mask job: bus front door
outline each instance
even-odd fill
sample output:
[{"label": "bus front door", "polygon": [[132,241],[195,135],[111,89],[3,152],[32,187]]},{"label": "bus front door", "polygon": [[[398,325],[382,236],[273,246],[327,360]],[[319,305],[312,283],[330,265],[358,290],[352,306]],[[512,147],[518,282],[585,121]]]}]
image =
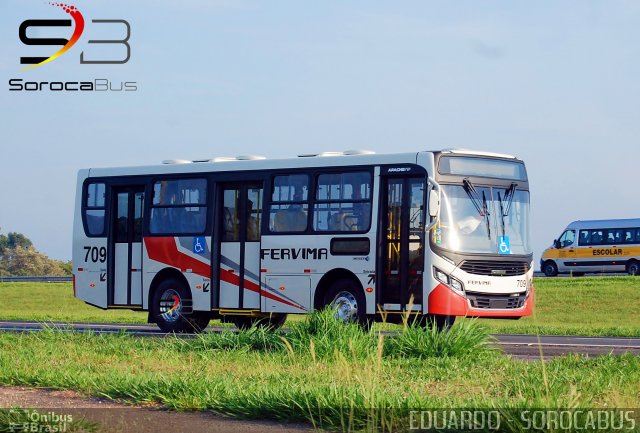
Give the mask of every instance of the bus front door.
[{"label": "bus front door", "polygon": [[424,232],[425,210],[425,177],[390,177],[382,177],[381,200],[381,223],[380,228],[381,248],[379,253],[378,276],[379,285],[377,300],[378,308],[384,311],[407,311],[411,303],[411,310],[418,311],[422,308],[425,233]]},{"label": "bus front door", "polygon": [[108,306],[125,306],[142,307],[142,229],[144,202],[144,186],[132,186],[130,187],[114,187],[112,191],[112,208],[110,239],[110,261],[111,267],[108,288]]},{"label": "bus front door", "polygon": [[221,202],[218,208],[218,226],[221,232],[220,236],[219,259],[218,297],[218,306],[222,309],[260,309],[260,234],[263,199],[263,187],[262,182],[242,182],[244,183],[222,184],[219,195]]}]

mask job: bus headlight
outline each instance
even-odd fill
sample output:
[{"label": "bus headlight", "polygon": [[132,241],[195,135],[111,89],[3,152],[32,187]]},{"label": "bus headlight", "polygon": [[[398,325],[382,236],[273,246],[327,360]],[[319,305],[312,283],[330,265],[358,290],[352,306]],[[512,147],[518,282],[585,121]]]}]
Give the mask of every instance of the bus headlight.
[{"label": "bus headlight", "polygon": [[464,291],[463,284],[458,280],[452,277],[451,276],[451,281],[450,285],[453,289],[458,291],[462,293]]},{"label": "bus headlight", "polygon": [[437,280],[445,284],[449,285],[449,279],[448,275],[443,272],[437,268],[434,267],[434,275]]},{"label": "bus headlight", "polygon": [[433,266],[433,270],[435,279],[441,282],[450,287],[456,291],[460,293],[464,293],[464,286],[462,282],[455,278],[445,273],[439,269]]}]

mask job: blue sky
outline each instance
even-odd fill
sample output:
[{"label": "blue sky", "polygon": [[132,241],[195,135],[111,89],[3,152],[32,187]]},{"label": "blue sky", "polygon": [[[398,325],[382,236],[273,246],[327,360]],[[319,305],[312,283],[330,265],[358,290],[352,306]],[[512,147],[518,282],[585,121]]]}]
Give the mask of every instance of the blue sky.
[{"label": "blue sky", "polygon": [[[0,5],[0,173],[0,225],[2,232],[19,231],[29,236],[40,250],[56,258],[69,259],[76,171],[86,167],[154,164],[168,158],[202,158],[233,154],[259,154],[276,158],[308,151],[366,148],[382,153],[459,147],[515,154],[527,162],[531,185],[535,259],[572,219],[640,217],[637,172],[640,158],[640,3],[632,0],[580,1],[325,1],[321,2],[201,0],[173,1],[73,1],[88,22],[82,38],[71,50],[51,63],[28,71],[20,71],[19,56],[40,53],[44,47],[25,47],[18,38],[18,27],[24,19],[68,17],[40,0],[4,0]],[[9,92],[8,80],[12,78],[40,81],[106,78],[114,82],[137,81],[138,92],[83,94]],[[131,60],[125,65],[79,65],[79,52],[118,55],[122,52],[98,51],[87,40],[121,36],[117,29],[100,28],[89,20],[121,18],[131,23]]]}]

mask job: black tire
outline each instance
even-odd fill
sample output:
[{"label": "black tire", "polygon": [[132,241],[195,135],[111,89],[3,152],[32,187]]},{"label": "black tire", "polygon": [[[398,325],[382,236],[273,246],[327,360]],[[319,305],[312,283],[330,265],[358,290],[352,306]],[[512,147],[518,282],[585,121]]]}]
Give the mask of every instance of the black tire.
[{"label": "black tire", "polygon": [[549,260],[545,262],[544,263],[542,267],[542,272],[548,277],[554,277],[558,275],[558,270],[557,266],[554,261]]},{"label": "black tire", "polygon": [[287,314],[281,313],[271,313],[270,315],[263,317],[241,316],[235,316],[231,315],[226,317],[224,320],[235,325],[238,329],[243,330],[249,329],[253,326],[263,327],[272,330],[276,330],[283,326],[287,318]]},{"label": "black tire", "polygon": [[191,293],[184,283],[177,279],[170,278],[161,282],[154,292],[152,298],[150,308],[152,318],[161,330],[168,333],[200,332],[205,329],[210,320],[209,314],[203,312],[185,313],[185,304],[191,306]]},{"label": "black tire", "polygon": [[330,287],[325,294],[323,306],[336,309],[336,318],[346,323],[356,323],[360,325],[365,329],[370,328],[370,322],[367,318],[366,311],[366,302],[364,294],[360,287],[353,281],[348,279],[336,280]]},{"label": "black tire", "polygon": [[455,321],[456,317],[451,315],[428,314],[421,317],[423,326],[430,328],[435,326],[438,331],[448,330],[452,327]]},{"label": "black tire", "polygon": [[636,276],[640,275],[640,262],[639,262],[635,260],[631,260],[628,264],[627,266],[627,270],[628,274],[632,276]]}]

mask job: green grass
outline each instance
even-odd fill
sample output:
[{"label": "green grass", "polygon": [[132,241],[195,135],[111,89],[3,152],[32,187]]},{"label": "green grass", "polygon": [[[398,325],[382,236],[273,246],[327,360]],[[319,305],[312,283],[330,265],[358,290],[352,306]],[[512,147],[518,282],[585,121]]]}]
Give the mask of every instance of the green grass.
[{"label": "green grass", "polygon": [[[516,321],[506,320],[482,320],[493,333],[505,333],[631,336],[640,336],[640,277],[614,277],[544,278],[535,279],[536,295],[536,306],[533,316]],[[2,320],[32,320],[41,321],[146,323],[147,314],[125,310],[115,310],[103,311],[73,298],[70,284],[25,283],[0,283],[0,296],[3,301]],[[295,323],[297,318],[292,316],[288,323]],[[394,330],[398,327],[388,326]]]},{"label": "green grass", "polygon": [[19,282],[17,283],[0,283],[0,297],[3,307],[0,316],[0,320],[58,321],[63,322],[103,322],[126,323],[146,323],[147,319],[146,314],[127,310],[104,310],[88,305],[73,297],[72,283],[37,283]]},{"label": "green grass", "polygon": [[[308,422],[320,428],[345,431],[400,431],[405,429],[409,410],[441,408],[502,408],[543,407],[548,408],[635,407],[640,398],[640,356],[606,356],[594,359],[572,356],[555,359],[546,363],[511,360],[486,347],[487,332],[478,321],[462,322],[454,326],[446,340],[437,332],[416,328],[405,329],[405,341],[364,332],[358,327],[332,323],[328,314],[317,314],[292,325],[293,331],[285,336],[260,330],[207,334],[194,339],[164,338],[137,338],[126,335],[98,335],[50,331],[26,334],[0,334],[0,384],[80,390],[87,395],[101,396],[126,402],[159,404],[172,409],[210,411],[234,417]],[[517,424],[504,431],[520,431],[522,426]],[[433,346],[443,349],[433,353]]]}]

